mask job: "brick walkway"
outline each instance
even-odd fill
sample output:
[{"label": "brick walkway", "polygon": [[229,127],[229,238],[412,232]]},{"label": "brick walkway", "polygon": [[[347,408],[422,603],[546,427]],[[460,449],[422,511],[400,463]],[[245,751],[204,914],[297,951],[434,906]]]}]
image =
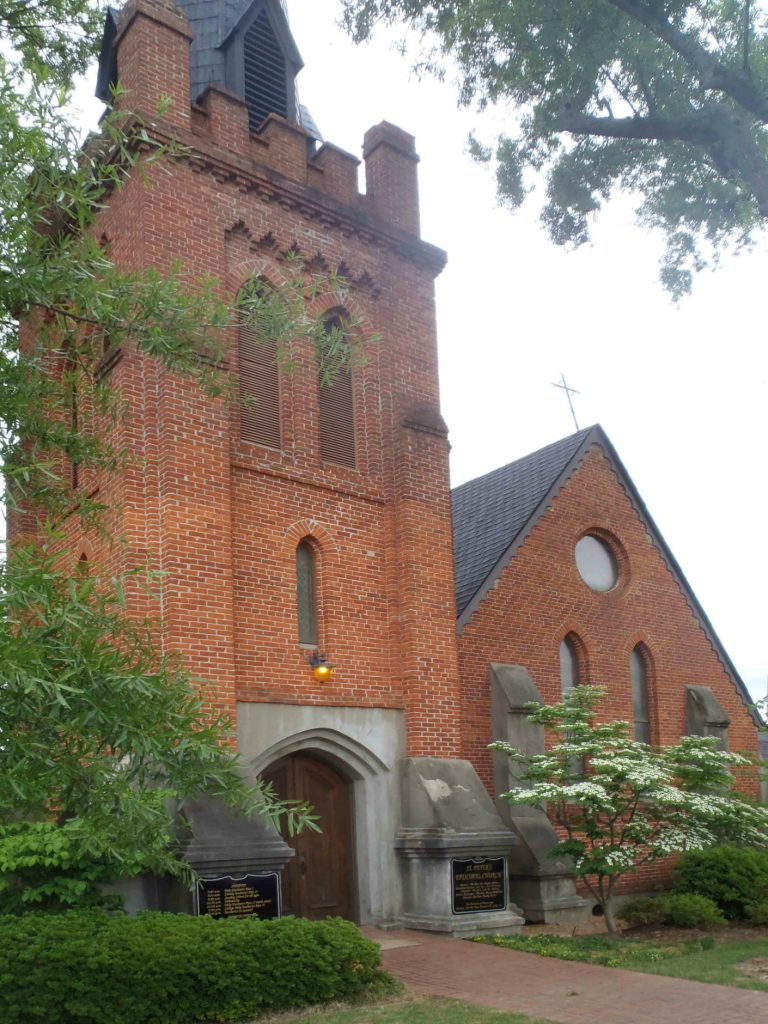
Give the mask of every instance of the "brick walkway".
[{"label": "brick walkway", "polygon": [[766,1024],[768,1020],[768,994],[547,958],[464,941],[406,931],[384,933],[365,928],[366,935],[380,943],[385,968],[417,994],[451,997],[493,1008],[519,1012],[562,1024]]}]

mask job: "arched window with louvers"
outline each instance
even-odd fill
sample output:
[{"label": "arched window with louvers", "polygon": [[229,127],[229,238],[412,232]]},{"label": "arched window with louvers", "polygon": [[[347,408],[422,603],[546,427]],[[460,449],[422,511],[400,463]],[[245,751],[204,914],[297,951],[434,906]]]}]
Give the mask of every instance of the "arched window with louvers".
[{"label": "arched window with louvers", "polygon": [[262,9],[243,37],[243,55],[244,91],[248,110],[251,131],[256,131],[271,112],[290,119],[295,117],[292,100],[292,79],[280,42],[266,10]]},{"label": "arched window with louvers", "polygon": [[269,305],[270,287],[262,278],[255,278],[242,287],[238,296],[238,342],[240,439],[274,449],[282,449],[281,408],[281,393],[277,346],[275,341],[269,337],[266,328],[269,318]]},{"label": "arched window with louvers", "polygon": [[351,365],[349,335],[349,317],[345,310],[339,309],[327,314],[324,321],[325,336],[323,348],[320,352],[318,374],[319,402],[319,437],[322,461],[354,469],[357,467],[353,373]]}]

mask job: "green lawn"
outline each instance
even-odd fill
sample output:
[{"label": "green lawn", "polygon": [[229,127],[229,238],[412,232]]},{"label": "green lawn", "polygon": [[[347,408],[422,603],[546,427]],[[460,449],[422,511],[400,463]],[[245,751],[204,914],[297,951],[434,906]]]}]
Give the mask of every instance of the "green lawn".
[{"label": "green lawn", "polygon": [[349,1009],[316,1010],[308,1013],[270,1018],[254,1023],[259,1024],[311,1024],[548,1024],[520,1014],[496,1011],[448,999],[428,999],[398,1001],[375,1006],[359,1006]]},{"label": "green lawn", "polygon": [[753,958],[768,958],[768,938],[728,940],[727,933],[684,940],[675,939],[665,940],[627,937],[619,939],[597,936],[564,937],[545,935],[530,938],[516,937],[499,937],[477,940],[508,948],[540,955],[692,980],[768,991],[768,982],[747,976],[738,970],[738,965]]}]

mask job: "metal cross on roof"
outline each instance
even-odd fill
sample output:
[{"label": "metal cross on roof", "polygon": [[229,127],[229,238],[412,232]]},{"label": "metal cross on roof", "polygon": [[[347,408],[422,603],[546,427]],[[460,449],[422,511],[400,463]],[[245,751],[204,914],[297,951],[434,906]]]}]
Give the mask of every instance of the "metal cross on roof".
[{"label": "metal cross on roof", "polygon": [[571,396],[581,394],[578,390],[573,389],[568,386],[564,373],[561,372],[560,382],[551,385],[564,391],[567,397],[570,410],[576,430],[578,431],[579,427]]}]

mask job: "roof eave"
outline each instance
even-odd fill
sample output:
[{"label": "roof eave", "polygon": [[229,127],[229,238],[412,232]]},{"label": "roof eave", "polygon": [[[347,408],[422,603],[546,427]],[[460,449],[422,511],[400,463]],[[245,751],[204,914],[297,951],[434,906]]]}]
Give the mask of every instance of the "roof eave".
[{"label": "roof eave", "polygon": [[486,577],[462,610],[457,619],[457,633],[461,634],[488,593],[494,586],[509,562],[523,543],[551,501],[557,494],[587,450],[594,442],[594,435],[597,430],[601,436],[606,437],[599,425],[591,428],[578,448],[557,476],[552,484],[526,521],[503,552]]}]

